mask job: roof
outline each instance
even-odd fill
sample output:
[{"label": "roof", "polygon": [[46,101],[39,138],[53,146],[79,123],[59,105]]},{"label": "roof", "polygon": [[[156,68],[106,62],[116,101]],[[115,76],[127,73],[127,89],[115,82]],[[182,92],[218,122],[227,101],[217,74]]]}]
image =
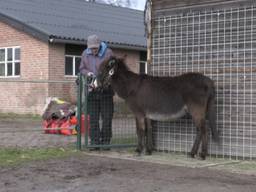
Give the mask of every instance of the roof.
[{"label": "roof", "polygon": [[85,44],[88,35],[97,34],[102,40],[108,42],[111,46],[124,47],[130,49],[146,49],[146,38],[144,35],[143,11],[103,4],[88,2],[84,0],[4,0],[0,0],[0,21],[5,22],[38,38],[51,42],[81,44]]}]

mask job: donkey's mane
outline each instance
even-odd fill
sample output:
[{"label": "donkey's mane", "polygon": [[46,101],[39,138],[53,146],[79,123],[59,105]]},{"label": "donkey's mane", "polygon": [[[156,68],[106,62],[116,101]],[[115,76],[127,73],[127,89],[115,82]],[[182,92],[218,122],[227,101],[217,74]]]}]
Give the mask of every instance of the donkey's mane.
[{"label": "donkey's mane", "polygon": [[176,84],[177,79],[184,81],[196,80],[200,81],[204,78],[202,74],[197,72],[190,72],[183,74],[175,76],[155,76],[148,74],[139,74],[132,71],[130,69],[124,60],[125,59],[113,57],[115,59],[116,59],[118,66],[118,71],[121,72],[125,72],[126,75],[130,75],[137,76],[142,80],[143,79],[147,79],[153,81],[158,81],[165,82],[169,84],[173,83],[174,82]]},{"label": "donkey's mane", "polygon": [[143,79],[150,79],[154,81],[163,80],[161,81],[165,80],[169,81],[174,78],[173,77],[167,76],[154,76],[146,74],[139,74],[132,71],[124,60],[125,59],[114,57],[111,58],[114,59],[117,61],[118,70],[118,74],[120,74],[120,72],[124,73],[126,75],[131,75],[136,76],[142,80]]},{"label": "donkey's mane", "polygon": [[118,70],[125,71],[127,71],[132,72],[125,62],[124,59],[120,58],[113,57],[113,60],[114,58],[117,62],[118,66]]}]

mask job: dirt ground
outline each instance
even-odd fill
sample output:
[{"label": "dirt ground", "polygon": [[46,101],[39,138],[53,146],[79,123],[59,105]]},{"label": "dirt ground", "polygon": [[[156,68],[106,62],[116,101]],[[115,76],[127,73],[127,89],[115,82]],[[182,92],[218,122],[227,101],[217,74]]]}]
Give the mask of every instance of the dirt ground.
[{"label": "dirt ground", "polygon": [[229,172],[213,170],[206,168],[192,168],[175,166],[129,160],[126,160],[82,154],[82,155],[70,157],[64,159],[43,161],[30,163],[19,167],[5,168],[0,169],[0,191],[7,192],[28,192],[32,191],[43,192],[129,192],[196,192],[200,191],[215,192],[219,191],[224,192],[254,192],[256,187],[256,176],[233,174]]},{"label": "dirt ground", "polygon": [[23,118],[15,119],[6,119],[0,118],[0,147],[16,147],[29,148],[56,147],[60,147],[70,145],[75,145],[76,140],[76,136],[67,136],[52,134],[45,134],[42,127],[42,121],[40,120],[27,119],[27,118],[21,119]]},{"label": "dirt ground", "polygon": [[[181,156],[163,155],[156,152],[151,156],[136,157],[132,154],[126,151],[120,151],[112,150],[108,152],[85,152],[73,156],[60,159],[53,159],[45,161],[36,161],[13,167],[8,167],[0,168],[0,192],[85,192],[196,192],[200,191],[215,192],[219,191],[224,192],[256,192],[256,169],[250,170],[246,172],[235,172],[223,167],[225,165],[230,166],[240,162],[237,161],[211,160],[202,161],[197,159],[192,159]],[[40,122],[23,123],[20,121],[15,123],[1,120],[0,132],[2,132],[0,138],[0,147],[8,147],[12,146],[25,147],[33,147],[60,146],[64,147],[75,142],[75,137],[69,137],[54,135],[47,135],[38,130],[40,127]],[[5,131],[14,125],[16,125],[15,131],[11,132]],[[36,130],[24,133],[21,129]]]}]

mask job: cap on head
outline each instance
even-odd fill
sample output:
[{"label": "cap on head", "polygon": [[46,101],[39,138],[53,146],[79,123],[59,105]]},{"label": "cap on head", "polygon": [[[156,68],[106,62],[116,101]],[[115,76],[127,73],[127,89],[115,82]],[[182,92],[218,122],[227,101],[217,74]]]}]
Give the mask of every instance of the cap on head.
[{"label": "cap on head", "polygon": [[100,41],[97,35],[93,34],[95,35],[92,35],[88,36],[87,43],[87,47],[90,48],[99,48],[100,42]]}]

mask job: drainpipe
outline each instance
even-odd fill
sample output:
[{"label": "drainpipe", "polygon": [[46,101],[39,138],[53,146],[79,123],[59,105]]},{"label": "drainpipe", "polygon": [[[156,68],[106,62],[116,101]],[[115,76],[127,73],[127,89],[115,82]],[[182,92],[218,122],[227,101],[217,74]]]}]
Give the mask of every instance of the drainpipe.
[{"label": "drainpipe", "polygon": [[152,64],[151,61],[152,63],[152,0],[147,0],[145,5],[144,14],[144,20],[145,30],[145,34],[147,37],[147,64],[146,62],[147,69],[146,69],[148,74],[149,73],[151,72],[150,68]]}]

